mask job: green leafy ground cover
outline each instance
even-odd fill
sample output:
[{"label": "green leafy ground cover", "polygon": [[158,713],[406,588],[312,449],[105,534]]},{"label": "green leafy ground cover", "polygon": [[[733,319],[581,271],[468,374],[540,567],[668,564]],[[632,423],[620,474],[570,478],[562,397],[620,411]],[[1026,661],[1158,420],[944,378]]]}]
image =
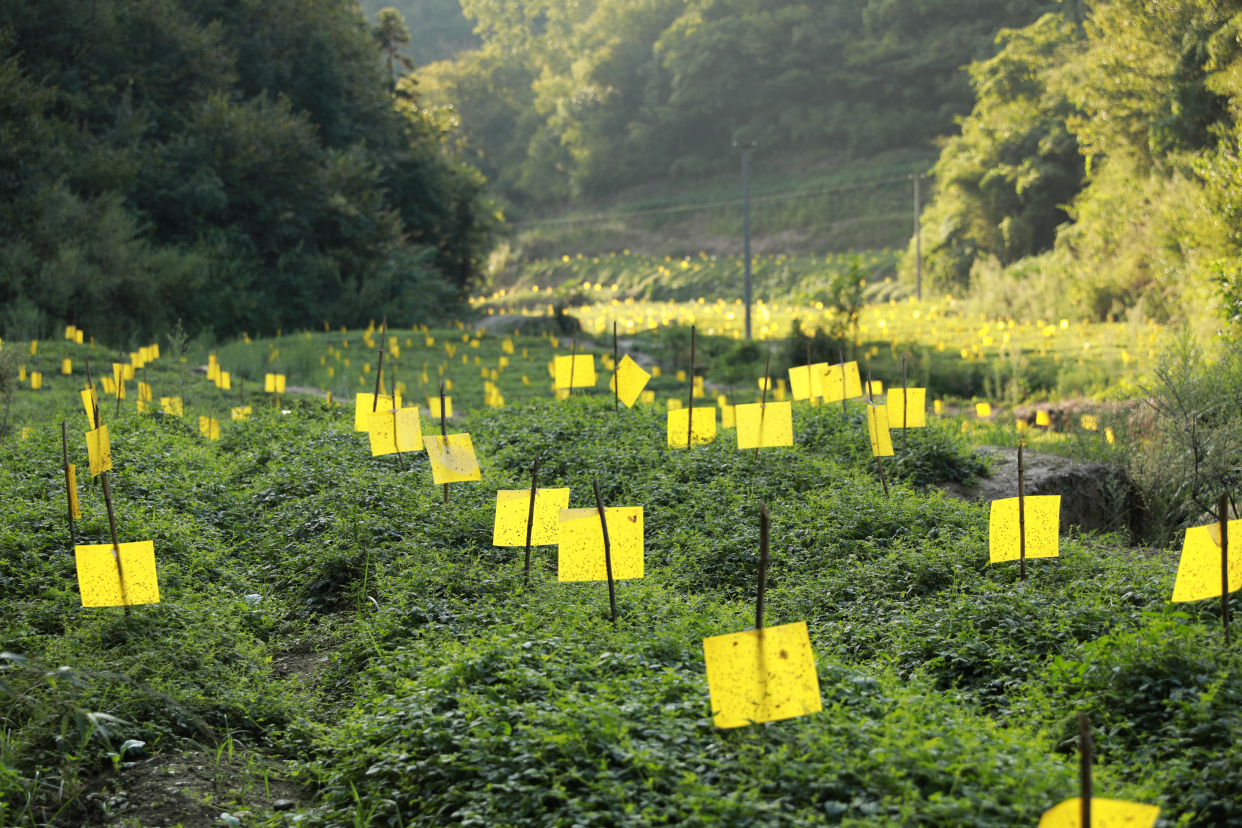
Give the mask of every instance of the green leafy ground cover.
[{"label": "green leafy ground cover", "polygon": [[[285,416],[263,406],[249,423],[223,422],[220,442],[207,443],[186,420],[125,409],[111,422],[119,537],[156,542],[163,603],[133,610],[80,608],[64,513],[58,421],[85,419],[68,394],[50,393],[40,403],[41,428],[0,445],[0,631],[0,649],[31,659],[4,674],[1,812],[6,823],[101,820],[87,793],[118,779],[108,755],[129,737],[146,742],[137,762],[229,746],[279,765],[283,779],[307,786],[302,824],[347,825],[1035,825],[1040,811],[1075,792],[1072,716],[1085,708],[1099,727],[1098,795],[1159,802],[1168,824],[1223,825],[1241,815],[1238,752],[1242,662],[1220,646],[1216,604],[1168,607],[1176,557],[1126,548],[1113,537],[1064,538],[1061,559],[1033,562],[1025,585],[1011,566],[987,566],[987,510],[952,500],[921,483],[973,475],[979,468],[951,423],[911,436],[910,453],[887,467],[900,482],[883,498],[856,405],[847,421],[837,406],[797,410],[794,449],[738,452],[729,434],[690,454],[665,449],[663,412],[650,407],[614,414],[605,399],[541,400],[471,414],[457,427],[473,434],[483,469],[482,483],[454,485],[447,508],[423,455],[372,460],[347,408],[290,398]],[[811,629],[824,702],[822,714],[725,733],[712,727],[700,639],[752,625],[759,500],[774,516],[768,624],[805,620]],[[590,506],[590,479],[598,476],[607,503],[645,507],[647,577],[618,585],[620,629],[611,629],[605,585],[556,583],[554,548],[537,549],[529,583],[521,576],[520,551],[490,545],[495,490],[523,487],[538,454],[543,484],[572,486],[571,507]],[[82,483],[81,541],[107,542],[107,521],[98,487]],[[217,809],[251,807],[246,824],[289,822],[236,790],[223,789],[212,800]],[[277,667],[305,653],[328,661],[299,680]],[[74,436],[74,460],[86,464],[81,438]]]}]

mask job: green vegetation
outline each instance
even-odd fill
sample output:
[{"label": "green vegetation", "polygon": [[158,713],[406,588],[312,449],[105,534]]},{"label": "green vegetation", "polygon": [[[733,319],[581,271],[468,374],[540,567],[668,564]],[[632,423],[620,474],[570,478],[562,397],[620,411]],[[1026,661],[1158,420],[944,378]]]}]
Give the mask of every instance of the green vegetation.
[{"label": "green vegetation", "polygon": [[[218,443],[200,437],[192,420],[219,392],[193,375],[187,419],[104,404],[113,444],[112,488],[121,540],[154,540],[161,573],[161,604],[122,610],[80,608],[64,510],[59,420],[69,422],[71,460],[85,466],[77,379],[51,377],[46,391],[17,390],[14,429],[0,444],[0,651],[12,652],[0,682],[0,811],[6,824],[85,823],[144,760],[222,765],[215,786],[197,795],[219,811],[249,810],[248,824],[289,825],[291,815],[269,811],[263,782],[304,787],[302,825],[415,825],[686,822],[695,824],[1033,826],[1042,810],[1076,791],[1072,716],[1084,708],[1100,728],[1096,794],[1160,803],[1168,824],[1221,825],[1242,818],[1237,803],[1242,657],[1220,648],[1219,601],[1169,607],[1175,556],[1130,550],[1115,536],[1066,536],[1058,558],[1032,561],[1024,584],[1013,566],[987,564],[987,509],[946,498],[931,483],[969,480],[981,471],[955,418],[910,435],[910,452],[887,463],[893,496],[882,496],[859,407],[796,405],[794,448],[737,452],[729,432],[691,453],[666,449],[663,409],[646,405],[616,414],[604,393],[475,411],[452,425],[474,436],[484,480],[452,486],[447,507],[422,454],[372,459],[349,409],[289,395],[285,414],[261,404],[248,422],[223,421]],[[805,620],[810,627],[825,708],[822,714],[726,733],[711,727],[700,638],[749,627],[753,614],[759,501],[772,507],[774,547],[768,594],[769,624]],[[571,486],[571,507],[591,505],[590,480],[599,478],[606,503],[645,507],[646,578],[619,583],[620,630],[612,631],[604,585],[556,583],[554,549],[537,548],[529,582],[521,576],[521,550],[490,546],[495,490],[525,487],[537,455],[543,484]],[[80,542],[107,542],[108,524],[99,489],[80,475]],[[177,382],[180,364],[166,356],[154,364],[160,386]],[[270,769],[273,779],[236,785],[246,767]]]},{"label": "green vegetation", "polygon": [[[1155,6],[1135,0],[1107,0],[1088,4],[1070,4],[1027,27],[1002,33],[1000,54],[970,67],[977,101],[959,136],[948,138],[935,169],[937,195],[924,220],[922,245],[928,275],[939,290],[975,294],[990,314],[1022,318],[1091,315],[1094,319],[1131,314],[1149,318],[1187,320],[1209,332],[1217,317],[1236,318],[1239,251],[1236,234],[1239,124],[1239,4],[1184,0]],[[914,270],[911,252],[901,268],[908,279]]]},{"label": "green vegetation", "polygon": [[405,97],[392,94],[384,61],[361,16],[344,0],[217,2],[213,0],[153,0],[149,2],[16,0],[0,8],[0,105],[7,112],[0,149],[0,323],[5,338],[44,338],[60,324],[75,324],[114,344],[167,332],[180,317],[191,332],[212,329],[219,335],[359,322],[382,312],[407,325],[449,315],[477,275],[488,220],[482,213],[482,181],[476,172],[445,160],[437,130]]}]

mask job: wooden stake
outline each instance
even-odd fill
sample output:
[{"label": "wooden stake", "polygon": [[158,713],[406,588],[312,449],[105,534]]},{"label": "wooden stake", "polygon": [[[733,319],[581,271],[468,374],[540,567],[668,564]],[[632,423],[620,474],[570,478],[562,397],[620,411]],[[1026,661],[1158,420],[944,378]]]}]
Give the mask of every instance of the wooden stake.
[{"label": "wooden stake", "polygon": [[90,412],[94,424],[93,428],[98,428],[100,420],[99,408],[97,402],[97,396],[94,389],[89,362],[89,355],[85,358],[88,387],[92,392],[91,397],[93,410]]},{"label": "wooden stake", "polygon": [[765,503],[760,502],[760,551],[756,607],[756,630],[764,630],[764,616],[766,584],[770,555],[769,539],[770,525],[770,513]]},{"label": "wooden stake", "polygon": [[567,390],[567,397],[572,395],[575,365],[576,361],[576,336],[572,339],[571,356],[571,368],[569,388]]},{"label": "wooden stake", "polygon": [[613,379],[614,391],[614,412],[619,414],[619,376],[618,374],[619,368],[617,330],[617,322],[614,320],[613,329],[614,359],[614,375]]},{"label": "wooden stake", "polygon": [[1227,493],[1221,493],[1219,503],[1219,524],[1221,556],[1222,608],[1222,621],[1225,647],[1230,646],[1230,625],[1229,575],[1228,552],[1228,498]]},{"label": "wooden stake", "polygon": [[1025,552],[1025,521],[1024,498],[1024,464],[1023,459],[1024,441],[1019,441],[1018,452],[1018,491],[1019,525],[1020,576],[1020,580],[1025,580],[1026,575]]},{"label": "wooden stake", "polygon": [[392,401],[393,407],[394,445],[395,446],[401,472],[405,471],[403,458],[399,447],[399,443],[397,398],[397,367],[395,362],[393,365],[393,390]]},{"label": "wooden stake", "polygon": [[[120,555],[114,508],[112,502],[107,471],[101,471],[100,475],[109,522],[114,558],[117,565],[119,582],[126,615],[132,615],[132,611],[125,593],[123,570]],[[102,425],[99,408],[95,404],[95,427],[98,428]],[[89,365],[89,360],[87,364],[88,376],[88,383],[90,382]]]},{"label": "wooden stake", "polygon": [[524,572],[524,577],[529,578],[531,542],[532,542],[533,522],[537,492],[538,475],[540,458],[536,456],[533,466],[530,499],[526,537]]},{"label": "wooden stake", "polygon": [[71,538],[71,545],[76,546],[76,536],[73,513],[72,502],[72,490],[74,483],[70,478],[68,453],[67,446],[67,424],[62,419],[62,432],[63,466],[67,489],[67,507],[68,521]]},{"label": "wooden stake", "polygon": [[907,370],[907,360],[904,353],[902,357],[903,385],[902,394],[903,398],[902,439],[903,455],[907,450],[907,436],[906,434],[908,418]]},{"label": "wooden stake", "polygon": [[597,477],[592,480],[602,530],[604,545],[606,569],[608,583],[611,613],[614,629],[617,629],[617,613],[615,595],[615,587],[611,562],[610,542],[603,503]]},{"label": "wooden stake", "polygon": [[688,405],[687,449],[690,450],[692,446],[692,440],[693,426],[692,422],[693,416],[693,401],[694,379],[696,348],[696,326],[692,325],[692,338],[689,380]]},{"label": "wooden stake", "polygon": [[118,359],[122,367],[120,373],[120,379],[117,385],[116,407],[115,416],[119,416],[121,400],[121,389],[124,382],[123,357],[125,352],[121,351],[118,354]]},{"label": "wooden stake", "polygon": [[[378,398],[382,389],[381,378],[382,380],[382,368],[384,352],[384,338],[386,334],[386,316],[383,322],[377,367],[377,371],[375,391],[373,398],[373,413],[377,412]],[[395,406],[395,396],[393,401]]]},{"label": "wooden stake", "polygon": [[845,365],[843,350],[839,348],[839,356],[842,378],[842,394],[843,420],[847,418],[847,404],[846,395],[847,387],[844,367]]},{"label": "wooden stake", "polygon": [[1080,804],[1081,808],[1080,819],[1081,828],[1090,828],[1092,818],[1091,811],[1093,791],[1092,776],[1092,762],[1093,742],[1091,726],[1087,715],[1079,711],[1078,718],[1079,729],[1080,789]]},{"label": "wooden stake", "polygon": [[[759,434],[759,443],[762,439],[762,430],[764,417],[766,410],[766,395],[770,381],[768,374],[770,366],[770,353],[765,362],[765,367],[764,382],[762,390],[761,415]],[[759,447],[757,444],[754,458],[756,463],[759,456]]]},{"label": "wooden stake", "polygon": [[[442,436],[444,443],[444,447],[446,456],[449,450],[447,437],[446,418],[446,408],[444,388],[443,380],[440,385],[439,391],[441,406],[441,417]],[[449,483],[444,484],[444,503],[447,505],[449,501]]]},{"label": "wooden stake", "polygon": [[[876,453],[875,457],[884,493],[887,498],[889,493],[880,456]],[[874,409],[875,405],[873,399],[871,388],[872,379],[870,370],[868,370],[867,387],[867,403]],[[870,441],[870,432],[869,434],[869,443]]]}]

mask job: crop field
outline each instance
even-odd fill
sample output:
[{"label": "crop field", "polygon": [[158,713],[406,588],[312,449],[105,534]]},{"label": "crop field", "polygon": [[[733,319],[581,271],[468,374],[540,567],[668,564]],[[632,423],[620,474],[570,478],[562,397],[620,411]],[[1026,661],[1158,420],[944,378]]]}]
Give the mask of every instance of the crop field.
[{"label": "crop field", "polygon": [[[150,409],[100,393],[101,416],[111,433],[110,499],[119,543],[153,543],[159,603],[83,607],[73,545],[112,543],[102,481],[88,472],[82,389],[88,343],[6,343],[45,375],[40,391],[23,382],[11,409],[12,436],[0,443],[0,652],[0,825],[638,826],[643,825],[1036,826],[1043,811],[1078,793],[1077,713],[1095,724],[1095,796],[1160,806],[1160,825],[1225,825],[1240,821],[1242,658],[1221,643],[1220,599],[1171,604],[1178,552],[1128,547],[1123,536],[1065,533],[1055,557],[990,564],[988,508],[949,498],[935,484],[968,483],[987,468],[972,452],[960,418],[931,416],[877,472],[862,403],[792,406],[792,446],[741,451],[735,428],[689,451],[669,447],[664,401],[618,409],[605,389],[552,399],[547,361],[568,354],[564,338],[488,328],[397,332],[397,380],[421,404],[445,366],[460,401],[448,431],[471,436],[480,479],[436,486],[429,451],[372,457],[368,435],[355,430],[352,394],[371,391],[381,332],[301,334],[174,355],[169,345],[134,378],[152,385]],[[762,508],[771,514],[765,626],[806,625],[820,711],[733,729],[716,727],[703,640],[755,627]],[[615,582],[615,625],[606,582],[565,582],[557,546],[535,543],[527,573],[523,548],[493,544],[499,492],[529,490],[537,459],[539,490],[565,488],[571,509],[606,507],[641,508],[641,570]],[[208,350],[246,387],[247,418],[230,419],[241,393],[184,369],[205,363]],[[259,392],[264,374],[282,371],[291,385],[326,386],[336,398]],[[70,537],[63,466],[62,421],[81,510]],[[481,371],[511,359],[499,380],[503,406],[484,404]],[[161,411],[160,397],[181,396],[182,415]],[[422,434],[439,434],[424,408]],[[112,371],[101,353],[91,370]],[[68,357],[72,375],[53,373]]]}]

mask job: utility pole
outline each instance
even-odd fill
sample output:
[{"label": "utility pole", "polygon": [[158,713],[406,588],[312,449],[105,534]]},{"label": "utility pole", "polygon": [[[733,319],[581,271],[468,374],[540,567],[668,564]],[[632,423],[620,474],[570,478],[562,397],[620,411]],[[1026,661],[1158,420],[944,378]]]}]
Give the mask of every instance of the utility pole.
[{"label": "utility pole", "polygon": [[757,141],[753,141],[747,144],[740,144],[735,141],[733,147],[742,149],[743,193],[743,224],[744,246],[744,294],[745,316],[745,338],[750,341],[752,333],[751,316],[752,292],[751,263],[749,229],[749,168],[748,161],[749,151],[757,146]]},{"label": "utility pole", "polygon": [[907,176],[914,181],[914,232],[916,251],[916,298],[921,301],[921,238],[920,179],[926,178],[926,173],[911,174]]}]

